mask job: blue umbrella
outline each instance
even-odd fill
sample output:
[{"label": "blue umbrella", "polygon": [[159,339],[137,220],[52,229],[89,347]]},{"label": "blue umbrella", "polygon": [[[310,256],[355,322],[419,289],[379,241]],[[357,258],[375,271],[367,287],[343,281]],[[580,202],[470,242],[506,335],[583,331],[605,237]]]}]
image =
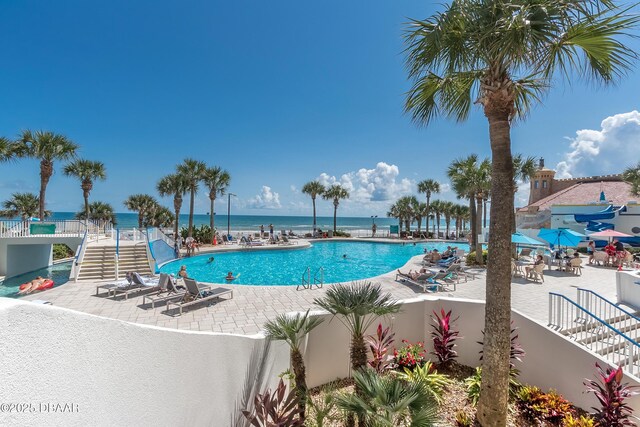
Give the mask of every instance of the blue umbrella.
[{"label": "blue umbrella", "polygon": [[513,233],[511,238],[511,242],[517,245],[525,245],[542,246],[546,246],[546,244],[537,240],[527,236],[518,232],[514,233]]},{"label": "blue umbrella", "polygon": [[537,236],[555,246],[559,246],[576,247],[580,241],[584,240],[586,236],[569,229],[564,228],[554,229],[550,229],[542,228]]}]

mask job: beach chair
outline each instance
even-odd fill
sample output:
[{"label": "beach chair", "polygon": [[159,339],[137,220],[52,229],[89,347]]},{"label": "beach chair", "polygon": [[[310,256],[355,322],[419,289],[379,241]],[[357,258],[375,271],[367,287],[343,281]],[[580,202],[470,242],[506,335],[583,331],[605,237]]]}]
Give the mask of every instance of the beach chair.
[{"label": "beach chair", "polygon": [[572,258],[569,263],[569,270],[573,273],[577,275],[582,275],[582,269],[581,264],[582,266],[582,260],[579,258]]},{"label": "beach chair", "polygon": [[202,287],[199,287],[195,280],[189,279],[184,279],[184,282],[187,289],[185,293],[180,300],[172,302],[167,302],[166,309],[167,312],[173,309],[174,307],[179,309],[179,315],[182,315],[184,308],[193,305],[198,304],[217,299],[225,295],[229,295],[229,299],[233,298],[233,290],[227,288],[219,287],[212,289],[203,290]]},{"label": "beach chair", "polygon": [[436,276],[436,272],[428,272],[419,274],[418,276],[414,278],[410,275],[397,270],[396,279],[394,280],[404,283],[408,283],[415,286],[422,288],[423,293],[428,291],[432,292],[436,292],[439,288],[437,283],[429,283],[429,279],[431,279]]},{"label": "beach chair", "polygon": [[545,265],[543,264],[538,264],[540,265],[535,265],[530,271],[529,269],[529,273],[526,278],[527,280],[532,279],[530,280],[536,281],[540,280],[542,284],[543,282],[544,284],[544,269]]},{"label": "beach chair", "polygon": [[149,292],[158,291],[160,288],[159,280],[154,278],[144,278],[135,271],[132,275],[133,282],[129,285],[114,288],[111,290],[113,299],[124,295],[126,301],[130,295],[138,294],[142,292]]},{"label": "beach chair", "polygon": [[[151,308],[155,308],[156,303],[167,302],[173,300],[182,298],[185,294],[185,290],[181,290],[177,288],[172,279],[169,275],[162,273],[160,277],[159,285],[160,289],[157,293],[153,294],[145,294],[143,297],[143,305],[147,304],[148,301],[151,302]],[[166,276],[166,279],[163,284],[163,275]]]},{"label": "beach chair", "polygon": [[293,241],[289,239],[286,235],[282,235],[281,239],[283,243],[281,244],[287,245],[291,245],[298,244],[298,242],[297,241]]}]

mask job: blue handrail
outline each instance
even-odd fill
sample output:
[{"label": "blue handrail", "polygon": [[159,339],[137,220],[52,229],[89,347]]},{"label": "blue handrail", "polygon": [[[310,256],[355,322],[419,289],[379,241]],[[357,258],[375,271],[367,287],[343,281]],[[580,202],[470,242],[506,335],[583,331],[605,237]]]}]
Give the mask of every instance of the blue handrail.
[{"label": "blue handrail", "polygon": [[615,308],[626,314],[635,320],[639,322],[640,322],[640,318],[639,318],[634,314],[619,306],[602,296],[591,290],[582,288],[578,288],[578,292],[585,292],[593,295],[597,298],[605,302]]}]

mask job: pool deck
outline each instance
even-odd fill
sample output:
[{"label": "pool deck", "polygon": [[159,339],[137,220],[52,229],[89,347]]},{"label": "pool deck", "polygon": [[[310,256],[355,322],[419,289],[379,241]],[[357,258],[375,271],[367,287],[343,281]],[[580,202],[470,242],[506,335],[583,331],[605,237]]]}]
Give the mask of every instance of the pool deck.
[{"label": "pool deck", "polygon": [[[46,300],[55,305],[99,316],[130,322],[154,325],[161,327],[191,330],[246,334],[252,334],[260,331],[265,321],[281,313],[314,309],[313,299],[323,296],[330,284],[318,289],[297,291],[295,286],[273,286],[223,285],[234,290],[233,299],[216,302],[209,306],[197,305],[187,309],[182,316],[173,316],[165,312],[163,307],[152,309],[142,305],[142,296],[133,296],[127,301],[95,296],[96,285],[110,281],[96,282],[70,282],[62,286],[34,295],[27,296],[23,300]],[[603,296],[615,301],[615,269],[586,265],[581,276],[553,270],[545,270],[545,284],[539,284],[519,278],[512,279],[512,307],[542,323],[547,324],[548,308],[548,292],[556,292],[576,299],[576,288],[580,287],[593,290]],[[484,270],[480,270],[475,280],[462,281],[457,285],[457,289],[429,295],[442,295],[468,299],[485,300],[486,275]],[[391,293],[395,299],[414,298],[423,294],[420,288],[395,281],[395,272],[391,272],[368,280],[380,284],[383,290]],[[422,256],[415,256],[401,270],[419,269]]]}]

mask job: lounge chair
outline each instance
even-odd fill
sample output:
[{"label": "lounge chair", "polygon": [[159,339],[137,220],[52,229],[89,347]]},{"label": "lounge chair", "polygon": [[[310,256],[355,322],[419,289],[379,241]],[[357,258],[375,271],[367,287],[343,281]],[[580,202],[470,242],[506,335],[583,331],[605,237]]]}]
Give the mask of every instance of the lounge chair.
[{"label": "lounge chair", "polygon": [[460,260],[459,258],[455,256],[452,256],[445,259],[442,259],[438,261],[438,265],[444,267],[448,267],[456,263]]},{"label": "lounge chair", "polygon": [[[164,302],[168,302],[172,300],[178,299],[183,297],[186,291],[177,288],[172,279],[167,274],[163,273],[160,276],[159,285],[160,289],[157,293],[153,294],[145,294],[143,297],[143,306],[149,301],[151,302],[151,308],[155,308],[156,303]],[[166,276],[166,278],[163,283],[163,276]]]},{"label": "lounge chair", "polygon": [[415,277],[397,270],[395,281],[406,282],[415,286],[422,288],[423,292],[427,292],[427,290],[434,292],[439,289],[439,284],[431,282],[430,279],[433,279],[437,273],[430,271],[431,272],[421,273]]},{"label": "lounge chair", "polygon": [[[147,292],[158,291],[160,288],[160,283],[158,279],[152,278],[145,279],[137,273],[135,271],[132,275],[133,282],[129,285],[114,288],[111,292],[114,300],[119,296],[124,295],[126,301],[131,294],[137,294],[141,292]],[[167,276],[163,285],[166,286],[166,280],[168,280],[168,276]]]},{"label": "lounge chair", "polygon": [[279,244],[286,245],[291,245],[298,244],[298,242],[289,240],[289,239],[286,235],[282,235],[280,239],[280,240]]},{"label": "lounge chair", "polygon": [[228,288],[218,287],[214,289],[210,289],[204,290],[200,287],[198,285],[195,280],[189,279],[184,279],[185,286],[187,288],[185,293],[180,300],[173,302],[167,302],[166,309],[167,312],[171,310],[174,306],[179,309],[179,315],[182,315],[183,308],[193,305],[219,298],[224,295],[229,295],[229,299],[233,298],[233,290]]}]

